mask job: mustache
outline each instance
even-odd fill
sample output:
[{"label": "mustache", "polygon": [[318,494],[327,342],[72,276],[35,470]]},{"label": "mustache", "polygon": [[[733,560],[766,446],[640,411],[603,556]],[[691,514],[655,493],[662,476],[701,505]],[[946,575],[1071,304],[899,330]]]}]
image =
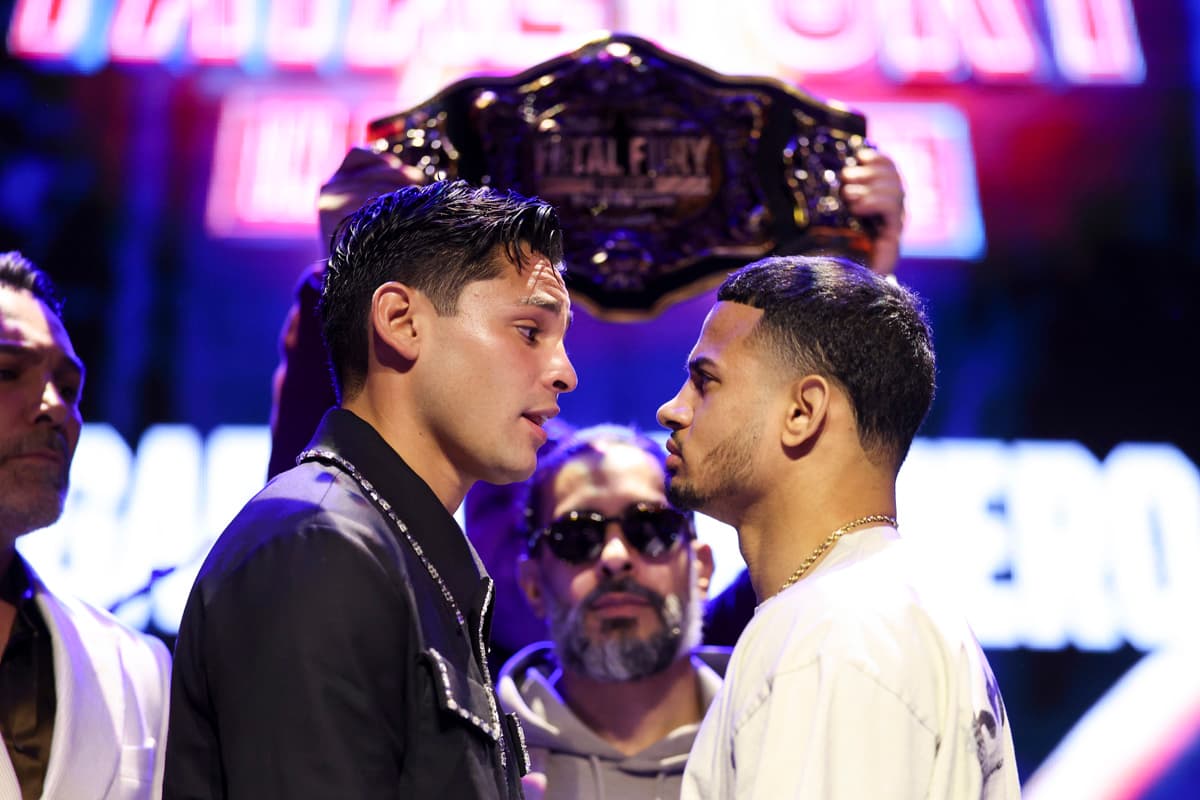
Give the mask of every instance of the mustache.
[{"label": "mustache", "polygon": [[57,453],[66,461],[68,454],[68,446],[66,437],[61,431],[53,430],[38,430],[33,433],[20,437],[13,441],[0,446],[0,460],[21,456],[40,451],[50,450]]},{"label": "mustache", "polygon": [[618,577],[606,579],[585,596],[580,604],[581,608],[589,610],[606,595],[613,593],[627,594],[639,597],[650,603],[653,607],[661,612],[667,600],[660,594],[636,582],[632,578],[625,576]]}]

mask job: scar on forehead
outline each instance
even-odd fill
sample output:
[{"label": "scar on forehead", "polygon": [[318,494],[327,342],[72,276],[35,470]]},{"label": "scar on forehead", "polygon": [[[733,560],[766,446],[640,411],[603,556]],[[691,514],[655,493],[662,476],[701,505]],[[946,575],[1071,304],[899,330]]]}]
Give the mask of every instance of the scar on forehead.
[{"label": "scar on forehead", "polygon": [[543,256],[538,256],[528,267],[529,283],[536,284],[546,280],[558,287],[565,289],[565,277],[561,265],[555,265]]},{"label": "scar on forehead", "polygon": [[549,311],[556,316],[561,315],[566,308],[567,320],[566,324],[569,327],[573,321],[573,311],[569,306],[569,300],[558,298],[541,293],[524,296],[520,301],[520,305],[531,306]]}]

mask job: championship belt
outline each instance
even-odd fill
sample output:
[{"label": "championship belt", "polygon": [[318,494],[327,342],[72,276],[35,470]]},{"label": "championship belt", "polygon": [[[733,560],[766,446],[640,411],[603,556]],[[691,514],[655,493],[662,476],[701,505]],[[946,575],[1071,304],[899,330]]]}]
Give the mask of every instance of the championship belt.
[{"label": "championship belt", "polygon": [[556,205],[563,227],[567,284],[573,296],[601,318],[641,320],[718,284],[732,270],[764,255],[824,251],[866,258],[871,248],[871,221],[854,217],[846,208],[840,194],[840,170],[865,143],[866,119],[850,110],[824,103],[775,79],[724,76],[633,36],[614,34],[510,77],[480,77],[461,80],[415,108],[370,123],[367,134],[377,151],[387,151],[435,180],[455,178],[535,196]]}]

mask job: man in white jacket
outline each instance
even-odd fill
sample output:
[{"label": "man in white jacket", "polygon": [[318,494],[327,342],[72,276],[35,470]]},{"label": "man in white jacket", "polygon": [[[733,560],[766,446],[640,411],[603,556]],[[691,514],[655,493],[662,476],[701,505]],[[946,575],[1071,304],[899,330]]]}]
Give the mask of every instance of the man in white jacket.
[{"label": "man in white jacket", "polygon": [[0,760],[0,800],[59,798],[74,800],[137,800],[160,797],[171,658],[162,642],[127,629],[106,613],[48,588],[14,548],[17,537],[53,523],[61,514],[70,464],[81,429],[79,401],[85,371],[61,322],[61,305],[47,276],[16,252],[0,254],[0,658],[0,724],[7,753]]}]

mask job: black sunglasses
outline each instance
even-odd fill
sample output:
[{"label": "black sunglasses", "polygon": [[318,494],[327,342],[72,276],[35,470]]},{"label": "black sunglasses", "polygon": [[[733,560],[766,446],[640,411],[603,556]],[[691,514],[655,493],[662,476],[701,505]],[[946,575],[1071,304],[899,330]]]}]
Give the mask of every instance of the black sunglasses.
[{"label": "black sunglasses", "polygon": [[595,511],[573,510],[554,520],[531,535],[528,541],[528,551],[532,556],[543,539],[554,556],[566,562],[577,565],[591,563],[598,559],[605,546],[607,526],[613,522],[619,523],[625,540],[643,556],[649,558],[659,558],[670,552],[681,542],[696,537],[691,516],[671,508],[642,503],[629,506],[620,516],[608,517]]}]

